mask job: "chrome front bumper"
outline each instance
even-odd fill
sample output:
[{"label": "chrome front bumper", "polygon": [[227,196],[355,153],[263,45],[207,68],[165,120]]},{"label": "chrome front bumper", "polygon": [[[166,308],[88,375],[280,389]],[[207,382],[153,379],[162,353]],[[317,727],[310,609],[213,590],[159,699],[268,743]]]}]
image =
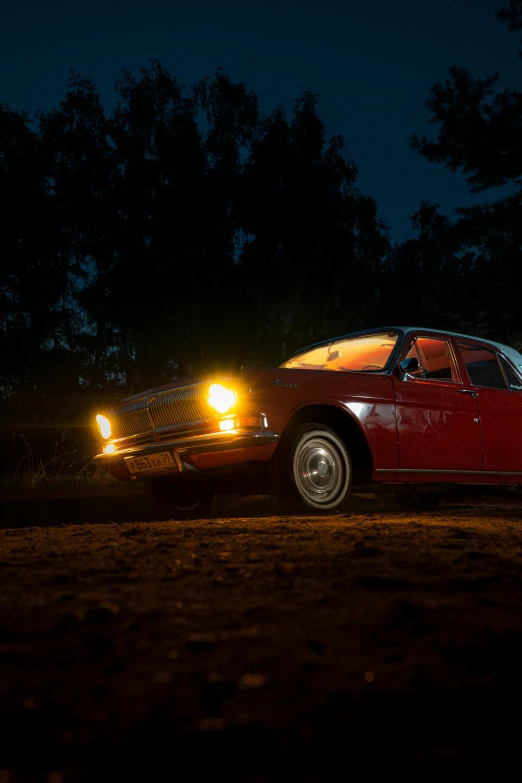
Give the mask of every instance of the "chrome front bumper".
[{"label": "chrome front bumper", "polygon": [[125,467],[125,458],[144,456],[166,451],[172,452],[176,462],[177,469],[183,472],[196,472],[197,468],[190,462],[190,456],[215,452],[225,452],[238,449],[263,446],[276,442],[280,438],[277,433],[265,430],[257,431],[228,431],[198,435],[182,439],[158,441],[134,446],[110,453],[100,453],[93,458],[98,465],[108,469]]}]

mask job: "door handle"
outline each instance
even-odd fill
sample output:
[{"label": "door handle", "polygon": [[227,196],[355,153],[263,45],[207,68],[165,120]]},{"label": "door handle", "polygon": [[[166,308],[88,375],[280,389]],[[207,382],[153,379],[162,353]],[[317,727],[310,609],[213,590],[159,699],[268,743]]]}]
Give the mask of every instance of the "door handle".
[{"label": "door handle", "polygon": [[461,389],[457,390],[457,393],[465,394],[469,394],[472,398],[475,398],[479,395],[476,391],[468,389]]}]

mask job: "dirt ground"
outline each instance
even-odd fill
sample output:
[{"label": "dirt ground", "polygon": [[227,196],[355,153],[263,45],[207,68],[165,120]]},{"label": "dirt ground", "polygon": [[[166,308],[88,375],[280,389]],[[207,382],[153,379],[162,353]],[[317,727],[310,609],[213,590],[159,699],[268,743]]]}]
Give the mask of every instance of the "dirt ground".
[{"label": "dirt ground", "polygon": [[354,513],[331,517],[231,517],[185,522],[166,521],[66,524],[69,520],[19,529],[5,525],[0,534],[0,783],[43,782],[238,780],[253,781],[400,780],[480,779],[511,780],[519,777],[522,677],[522,510],[448,509],[417,516],[402,512]]}]

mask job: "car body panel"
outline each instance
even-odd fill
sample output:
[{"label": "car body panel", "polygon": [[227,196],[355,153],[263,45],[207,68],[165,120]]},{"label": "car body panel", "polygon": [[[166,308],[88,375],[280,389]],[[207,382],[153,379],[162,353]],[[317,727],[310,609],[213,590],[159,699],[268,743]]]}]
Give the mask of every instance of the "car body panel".
[{"label": "car body panel", "polygon": [[262,405],[271,427],[276,431],[282,433],[294,415],[306,407],[332,407],[340,410],[356,422],[363,432],[375,457],[375,466],[392,467],[397,465],[397,435],[395,415],[395,400],[391,376],[382,374],[366,375],[359,373],[285,369],[275,370],[264,370],[250,371],[251,382],[249,386],[253,391],[253,397],[257,405]]},{"label": "car body panel", "polygon": [[482,445],[478,399],[464,391],[469,387],[464,383],[467,379],[457,355],[455,343],[449,335],[429,330],[411,330],[406,335],[398,361],[405,357],[412,342],[420,338],[432,338],[448,341],[453,361],[460,376],[453,381],[435,380],[420,378],[409,378],[405,381],[401,380],[401,373],[396,371],[393,376],[396,401],[396,409],[399,450],[399,468],[404,469],[439,470],[482,470]]},{"label": "car body panel", "polygon": [[522,471],[522,396],[520,392],[512,392],[508,390],[477,388],[483,448],[483,455],[482,470],[487,471]]},{"label": "car body panel", "polygon": [[453,384],[421,379],[402,383],[397,377],[394,381],[399,449],[399,467],[442,470],[481,470],[482,448],[478,400],[460,392]]}]

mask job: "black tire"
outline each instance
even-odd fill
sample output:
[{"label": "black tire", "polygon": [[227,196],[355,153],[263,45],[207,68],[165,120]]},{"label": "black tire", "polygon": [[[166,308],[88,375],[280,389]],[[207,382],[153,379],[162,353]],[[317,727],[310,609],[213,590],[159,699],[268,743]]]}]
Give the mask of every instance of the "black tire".
[{"label": "black tire", "polygon": [[434,511],[439,507],[442,497],[440,493],[422,493],[412,491],[403,493],[399,492],[395,493],[395,499],[397,504],[402,510],[409,511]]},{"label": "black tire", "polygon": [[173,480],[170,476],[145,481],[146,492],[149,496],[175,519],[193,519],[209,517],[214,499],[214,493],[207,488],[192,482],[186,484]]},{"label": "black tire", "polygon": [[352,477],[352,468],[350,456],[341,438],[331,428],[319,423],[309,423],[298,428],[291,441],[284,459],[284,472],[283,503],[287,511],[303,511],[325,513],[335,512],[342,504],[350,490]]}]

